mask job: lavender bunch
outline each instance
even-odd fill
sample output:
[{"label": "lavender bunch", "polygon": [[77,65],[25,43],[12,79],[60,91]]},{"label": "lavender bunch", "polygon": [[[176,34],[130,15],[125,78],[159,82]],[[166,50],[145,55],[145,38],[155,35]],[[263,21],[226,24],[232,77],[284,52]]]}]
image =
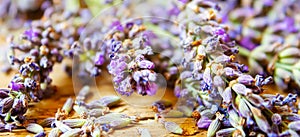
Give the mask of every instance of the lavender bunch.
[{"label": "lavender bunch", "polygon": [[[218,23],[214,15],[217,11],[211,10],[208,12],[198,12],[194,9],[203,9],[199,6],[193,5],[193,2],[187,2],[184,4],[196,6],[193,10],[187,9],[182,11],[182,15],[186,12],[195,14],[204,19],[200,20],[187,22],[188,28],[182,31],[181,40],[181,45],[185,53],[182,62],[183,71],[180,76],[176,84],[175,93],[180,99],[177,109],[181,111],[187,116],[199,114],[197,118],[197,126],[200,128],[208,128],[208,136],[228,136],[232,135],[237,136],[266,135],[270,136],[291,135],[297,134],[298,130],[293,127],[298,121],[298,119],[282,120],[285,115],[297,115],[298,110],[296,106],[296,95],[290,94],[286,97],[279,95],[271,95],[269,96],[263,95],[263,86],[273,81],[271,77],[264,78],[258,74],[255,78],[247,74],[248,70],[247,66],[234,61],[238,51],[234,42],[230,41],[229,36],[226,32],[226,27]],[[195,112],[191,113],[194,108]]]},{"label": "lavender bunch", "polygon": [[299,29],[300,27],[297,13],[299,10],[299,1],[280,1],[249,1],[233,2],[229,7],[226,2],[222,4],[226,11],[223,15],[224,22],[230,25],[229,35],[236,40],[239,45],[241,45],[240,50],[240,55],[247,56],[248,63],[251,71],[254,74],[258,73],[264,75],[273,75],[276,85],[283,90],[294,89],[292,92],[299,93],[299,81],[297,77],[299,69],[296,65],[299,59],[298,55],[299,47]]},{"label": "lavender bunch", "polygon": [[110,33],[111,38],[107,40],[107,44],[110,50],[110,56],[111,60],[108,66],[109,73],[114,76],[113,81],[116,87],[116,89],[120,94],[130,96],[135,90],[138,94],[145,95],[154,95],[159,87],[155,84],[156,78],[156,74],[153,69],[155,64],[145,57],[153,54],[151,47],[151,38],[153,38],[153,32],[147,31],[143,25],[140,25],[133,22],[129,22],[124,26],[124,31],[116,30]]},{"label": "lavender bunch", "polygon": [[8,86],[9,89],[2,89],[1,104],[2,102],[1,120],[4,120],[5,126],[1,126],[1,130],[10,130],[16,126],[21,126],[25,119],[24,115],[28,108],[28,102],[33,101],[38,101],[54,93],[57,89],[51,84],[53,79],[48,76],[52,72],[54,64],[62,62],[63,58],[63,50],[68,42],[73,42],[72,40],[76,39],[76,32],[78,27],[74,24],[71,25],[66,19],[72,20],[71,16],[76,17],[70,11],[66,11],[62,18],[58,18],[57,16],[60,12],[60,7],[51,7],[45,11],[44,20],[40,20],[32,22],[30,28],[25,31],[21,36],[18,42],[14,41],[12,37],[10,40],[11,53],[9,57],[11,65],[18,65],[18,73],[13,78]]},{"label": "lavender bunch", "polygon": [[[49,76],[49,73],[53,70],[53,65],[57,62],[61,62],[62,58],[61,47],[57,44],[57,40],[59,35],[55,32],[53,28],[49,26],[45,29],[41,26],[35,26],[38,28],[34,30],[30,29],[25,32],[22,38],[22,43],[17,44],[12,42],[10,46],[12,50],[13,54],[10,57],[12,64],[19,64],[19,68],[18,73],[14,76],[9,85],[8,84],[9,89],[1,90],[4,96],[1,96],[2,108],[1,115],[1,119],[4,119],[7,123],[17,126],[21,126],[25,119],[24,115],[28,108],[28,102],[33,101],[37,101],[48,95],[50,95],[57,89],[51,84],[52,80]],[[22,56],[19,56],[13,53],[16,51],[26,53]],[[6,127],[1,127],[6,130],[12,130]],[[39,39],[44,39],[43,45]],[[44,40],[48,40],[46,43]]]}]

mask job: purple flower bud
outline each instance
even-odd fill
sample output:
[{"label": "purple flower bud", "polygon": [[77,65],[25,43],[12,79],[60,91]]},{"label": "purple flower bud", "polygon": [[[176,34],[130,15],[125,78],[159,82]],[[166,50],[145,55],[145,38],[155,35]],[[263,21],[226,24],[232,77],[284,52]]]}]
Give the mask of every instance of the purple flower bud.
[{"label": "purple flower bud", "polygon": [[138,66],[141,68],[148,69],[154,69],[155,66],[153,65],[155,64],[150,61],[146,60],[141,60],[143,61],[138,62]]},{"label": "purple flower bud", "polygon": [[238,72],[237,72],[233,69],[229,67],[226,67],[222,70],[224,70],[224,74],[229,77],[237,77],[239,75]]},{"label": "purple flower bud", "polygon": [[233,90],[237,93],[243,95],[247,95],[248,94],[246,89],[247,89],[245,85],[237,83],[238,84],[234,84],[232,87]]},{"label": "purple flower bud", "polygon": [[8,112],[12,107],[14,100],[13,98],[9,97],[2,99],[0,102],[1,113],[3,114]]},{"label": "purple flower bud", "polygon": [[205,117],[201,117],[197,123],[198,128],[203,129],[207,129],[210,125],[212,121],[213,120],[208,119],[210,118]]},{"label": "purple flower bud", "polygon": [[169,73],[172,75],[174,75],[178,73],[178,68],[174,66],[169,68]]},{"label": "purple flower bud", "polygon": [[10,88],[15,91],[18,91],[24,88],[24,85],[21,83],[16,83],[12,81],[9,85],[9,89]]},{"label": "purple flower bud", "polygon": [[98,54],[96,57],[95,64],[96,66],[100,66],[104,64],[105,60],[105,58],[103,54]]},{"label": "purple flower bud", "polygon": [[185,71],[181,73],[180,76],[181,79],[184,79],[192,77],[192,72],[188,71]]},{"label": "purple flower bud", "polygon": [[238,80],[238,82],[245,85],[250,85],[248,86],[253,85],[254,85],[255,81],[253,77],[251,75],[247,75],[246,74],[239,76],[237,80]]},{"label": "purple flower bud", "polygon": [[0,89],[0,98],[4,98],[8,97],[9,90],[5,89]]},{"label": "purple flower bud", "polygon": [[158,87],[155,83],[151,82],[146,88],[146,91],[147,95],[151,96],[155,95],[158,89]]},{"label": "purple flower bud", "polygon": [[151,39],[157,38],[157,36],[151,31],[144,31],[142,35],[144,42],[145,40],[146,45],[151,45]]},{"label": "purple flower bud", "polygon": [[168,12],[168,13],[170,16],[175,15],[173,16],[178,16],[181,11],[180,10],[175,4]]},{"label": "purple flower bud", "polygon": [[39,33],[34,31],[33,29],[29,29],[24,32],[25,37],[29,39],[30,40],[34,38],[39,36]]},{"label": "purple flower bud", "polygon": [[112,22],[110,29],[111,27],[111,29],[115,29],[119,31],[124,31],[124,29],[120,21],[116,21]]},{"label": "purple flower bud", "polygon": [[180,86],[176,85],[174,89],[174,94],[178,99],[180,96],[181,89]]}]

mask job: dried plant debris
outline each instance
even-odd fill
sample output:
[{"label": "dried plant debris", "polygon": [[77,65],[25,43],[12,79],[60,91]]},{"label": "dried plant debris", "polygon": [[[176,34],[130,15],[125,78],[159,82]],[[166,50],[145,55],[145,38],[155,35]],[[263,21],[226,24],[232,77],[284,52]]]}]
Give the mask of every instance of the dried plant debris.
[{"label": "dried plant debris", "polygon": [[[166,79],[170,87],[174,88],[174,94],[178,99],[177,103],[161,100],[153,103],[152,109],[157,113],[155,117],[170,133],[182,135],[186,135],[187,131],[174,122],[165,121],[165,118],[193,117],[196,125],[199,129],[207,129],[207,136],[298,136],[300,132],[298,124],[300,120],[297,96],[300,90],[299,36],[299,1],[272,0],[258,1],[251,1],[247,0],[224,2],[219,1],[185,0],[156,2],[152,0],[143,0],[121,1],[118,6],[108,9],[105,16],[98,16],[94,21],[90,22],[96,12],[119,1],[106,0],[104,3],[78,0],[67,0],[59,1],[41,0],[41,4],[33,4],[29,6],[17,4],[13,1],[3,0],[0,7],[1,22],[8,17],[19,20],[21,8],[27,12],[29,7],[42,10],[43,16],[31,21],[24,27],[25,31],[18,37],[8,37],[9,48],[8,55],[10,64],[18,70],[6,87],[0,89],[0,131],[11,131],[16,128],[25,128],[38,136],[46,136],[43,127],[52,127],[49,136],[106,136],[114,130],[134,125],[140,120],[135,116],[129,116],[125,114],[110,112],[111,108],[118,106],[121,100],[119,96],[107,96],[88,102],[88,95],[92,93],[90,86],[83,86],[75,99],[69,97],[63,106],[57,110],[55,115],[35,124],[27,121],[25,115],[30,106],[28,104],[33,101],[37,102],[46,97],[55,94],[57,90],[52,81],[51,74],[55,65],[62,62],[65,57],[72,59],[79,58],[78,64],[79,72],[73,75],[81,78],[101,76],[102,70],[106,68],[112,77],[115,90],[121,95],[129,96],[135,93],[142,96],[153,96],[159,92],[160,84],[158,74],[162,74]],[[288,95],[275,94],[277,95],[266,94],[264,86],[274,81],[279,88],[290,91]],[[238,55],[247,56],[249,67],[240,62]],[[235,10],[229,11],[224,8],[225,13],[221,13],[223,6]],[[141,12],[136,12],[140,4],[144,7]],[[141,130],[139,134],[149,135],[145,130]],[[147,13],[147,19],[135,17],[144,17]],[[70,66],[66,71],[71,71]],[[238,47],[239,44],[245,48]],[[148,6],[154,3],[155,6]],[[17,21],[11,24],[18,24]]]},{"label": "dried plant debris", "polygon": [[137,128],[137,131],[140,136],[141,137],[152,137],[148,129],[144,128]]}]

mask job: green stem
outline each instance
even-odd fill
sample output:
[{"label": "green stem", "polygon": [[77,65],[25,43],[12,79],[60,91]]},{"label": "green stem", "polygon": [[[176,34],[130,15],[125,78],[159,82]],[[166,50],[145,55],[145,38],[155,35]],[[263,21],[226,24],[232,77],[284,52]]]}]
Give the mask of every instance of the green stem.
[{"label": "green stem", "polygon": [[277,68],[281,68],[291,71],[295,68],[292,66],[291,66],[284,64],[276,62],[275,67]]},{"label": "green stem", "polygon": [[157,34],[160,35],[166,36],[171,38],[175,41],[178,42],[180,41],[180,39],[171,33],[162,29],[156,25],[155,25],[151,23],[145,23],[145,26],[150,30],[151,30]]},{"label": "green stem", "polygon": [[239,47],[239,54],[243,56],[247,56],[246,57],[250,55],[251,53],[252,52],[247,49],[241,46],[237,46]]}]

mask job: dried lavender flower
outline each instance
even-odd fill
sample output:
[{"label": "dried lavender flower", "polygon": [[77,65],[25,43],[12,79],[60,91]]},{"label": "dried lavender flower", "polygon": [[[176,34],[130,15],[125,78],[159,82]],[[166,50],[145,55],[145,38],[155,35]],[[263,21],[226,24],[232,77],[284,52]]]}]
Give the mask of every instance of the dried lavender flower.
[{"label": "dried lavender flower", "polygon": [[183,132],[183,130],[180,126],[173,122],[168,122],[168,121],[164,123],[164,125],[166,129],[167,130],[172,133],[181,135]]},{"label": "dried lavender flower", "polygon": [[39,133],[44,132],[44,131],[43,127],[39,125],[34,123],[31,123],[27,125],[26,128],[27,131],[38,134]]},{"label": "dried lavender flower", "polygon": [[61,130],[58,128],[52,128],[48,135],[48,137],[59,137],[61,133]]}]

